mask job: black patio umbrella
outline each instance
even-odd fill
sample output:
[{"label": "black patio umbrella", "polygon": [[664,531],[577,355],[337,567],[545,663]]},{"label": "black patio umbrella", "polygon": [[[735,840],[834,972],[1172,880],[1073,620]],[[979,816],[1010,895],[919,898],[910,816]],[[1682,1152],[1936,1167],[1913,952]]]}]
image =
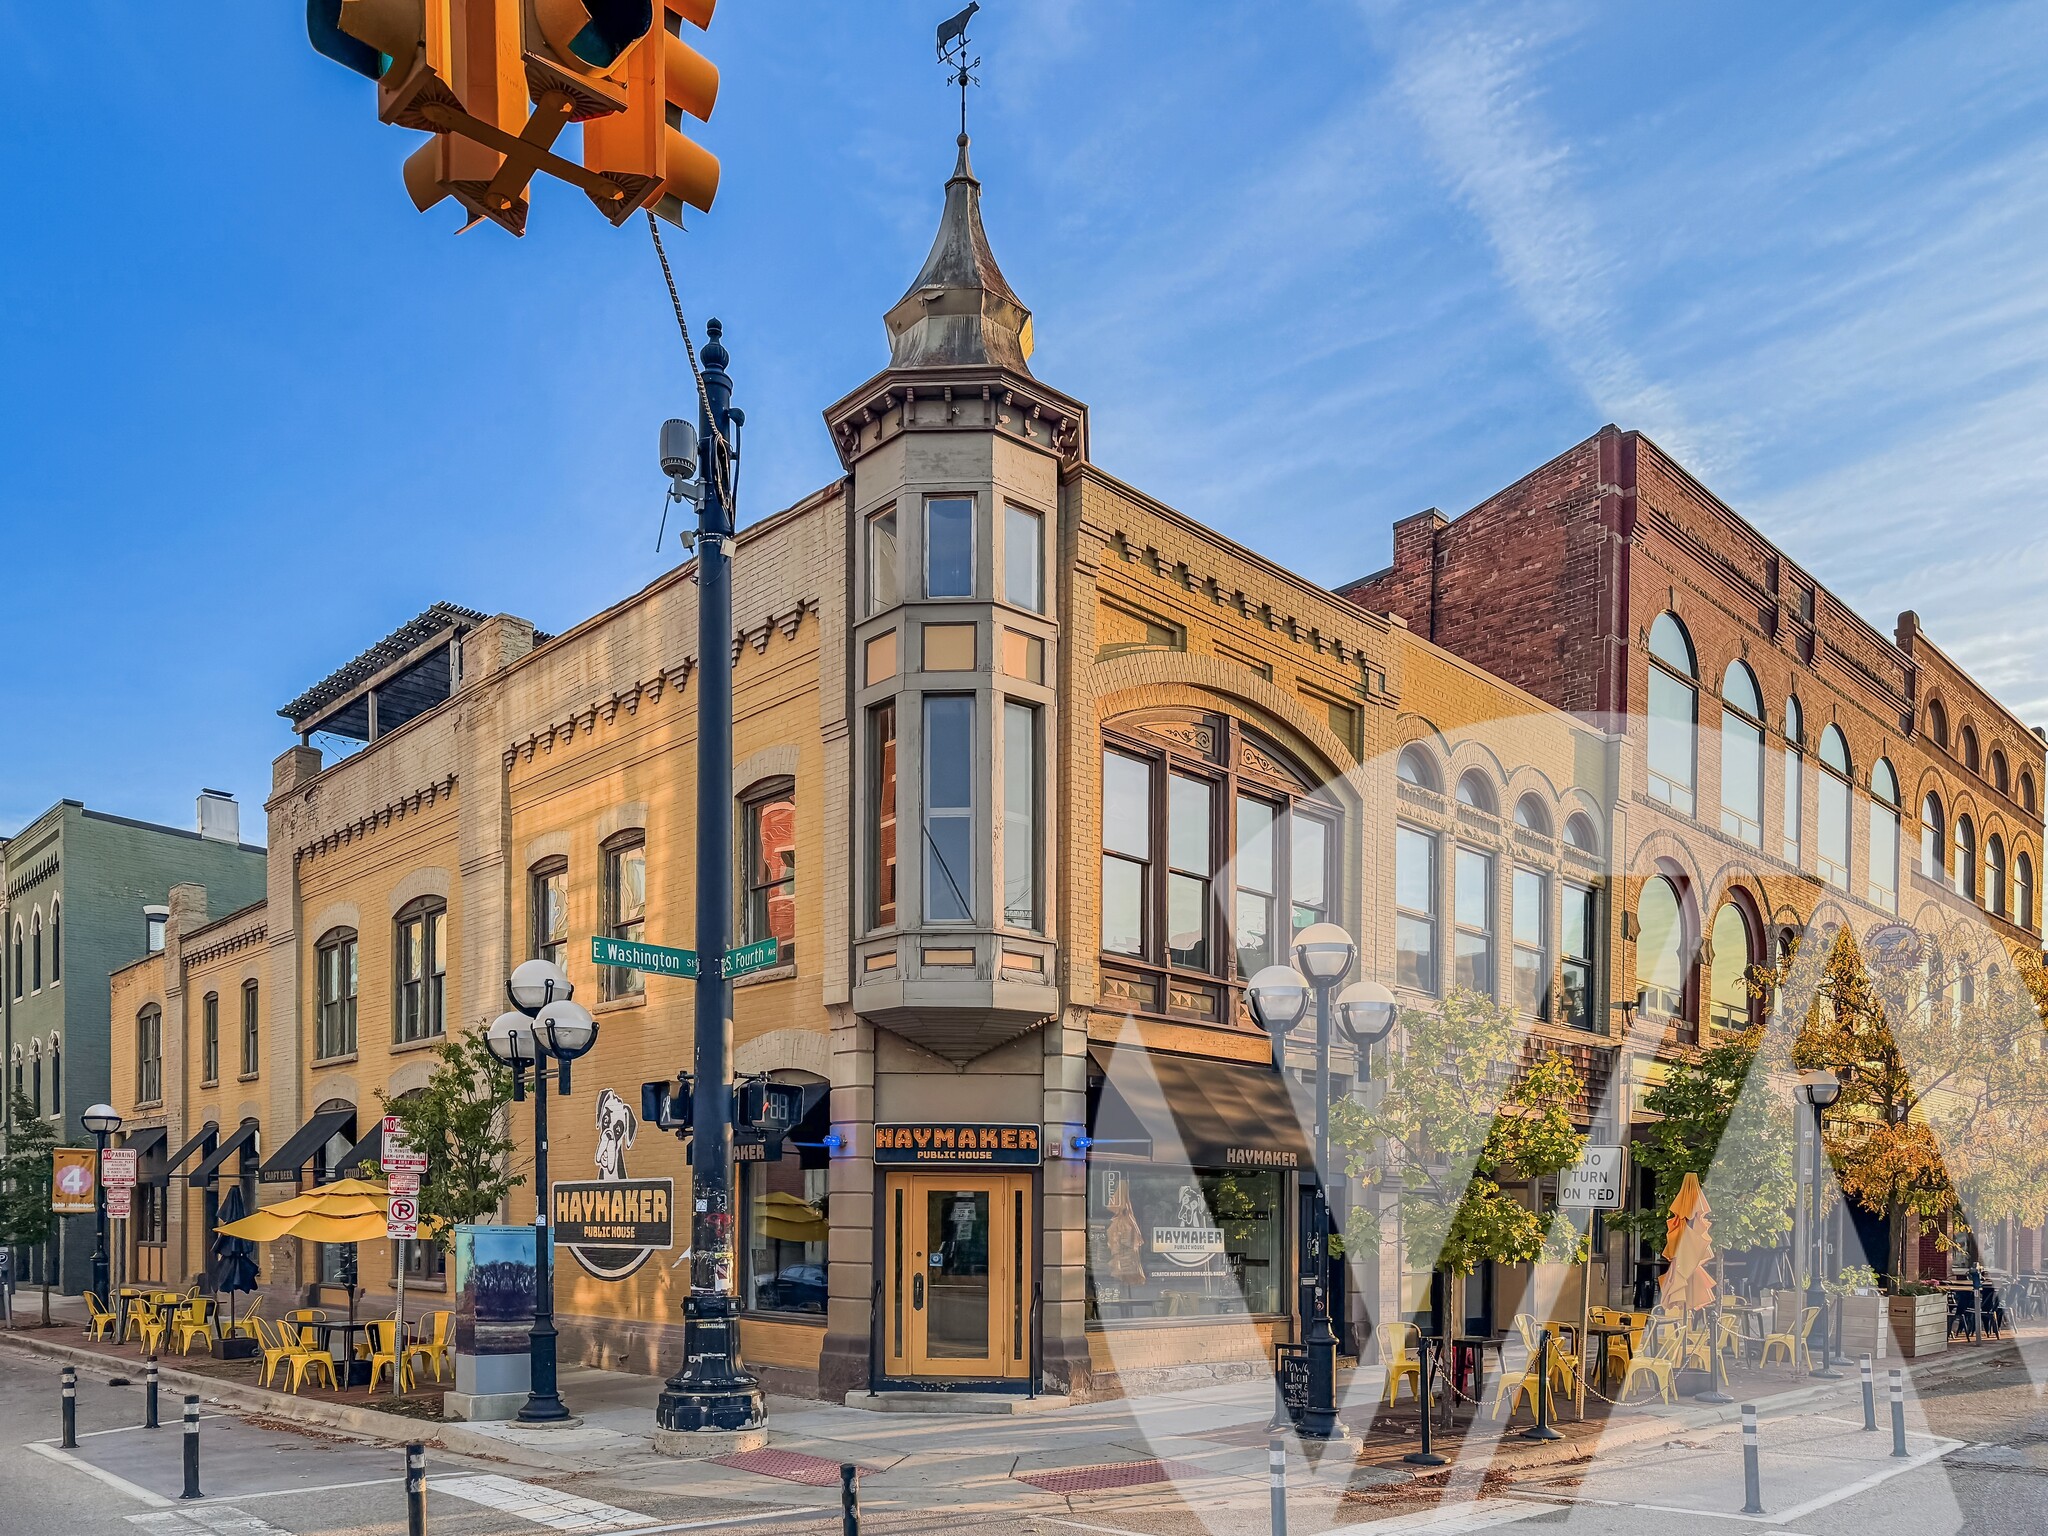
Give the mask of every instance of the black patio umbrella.
[{"label": "black patio umbrella", "polygon": [[[218,1292],[226,1294],[230,1300],[229,1333],[234,1331],[233,1296],[237,1293],[254,1292],[259,1281],[255,1243],[248,1239],[217,1232],[212,1247]],[[217,1224],[224,1226],[247,1215],[240,1184],[232,1185],[220,1204]]]}]

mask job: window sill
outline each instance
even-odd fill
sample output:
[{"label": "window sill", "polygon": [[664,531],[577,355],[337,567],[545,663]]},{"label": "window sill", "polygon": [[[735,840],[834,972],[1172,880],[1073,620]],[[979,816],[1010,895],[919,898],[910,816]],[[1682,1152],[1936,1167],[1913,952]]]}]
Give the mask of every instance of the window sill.
[{"label": "window sill", "polygon": [[237,1083],[248,1083],[260,1080],[260,1071],[253,1071],[239,1074],[237,1078]]},{"label": "window sill", "polygon": [[159,1097],[153,1099],[137,1101],[134,1107],[138,1113],[148,1111],[162,1109],[165,1101]]},{"label": "window sill", "polygon": [[601,1000],[592,1007],[593,1016],[600,1016],[610,1013],[645,1007],[647,1001],[645,992],[618,998]]},{"label": "window sill", "polygon": [[780,1312],[764,1309],[743,1309],[740,1314],[742,1321],[810,1326],[825,1328],[827,1320],[822,1313],[791,1312]]},{"label": "window sill", "polygon": [[798,974],[796,962],[792,961],[771,967],[734,979],[731,984],[736,989],[795,978]]},{"label": "window sill", "polygon": [[409,1052],[437,1047],[445,1043],[446,1034],[435,1034],[411,1040],[393,1041],[389,1048],[392,1054]]},{"label": "window sill", "polygon": [[312,1063],[312,1069],[317,1070],[329,1067],[355,1063],[358,1059],[357,1053],[352,1051],[345,1054],[315,1059]]},{"label": "window sill", "polygon": [[[446,1279],[432,1280],[422,1280],[407,1278],[406,1289],[409,1294],[416,1294],[424,1292],[447,1293],[449,1288]],[[395,1281],[387,1281],[385,1289],[395,1295],[397,1287]]]},{"label": "window sill", "polygon": [[220,1079],[216,1074],[215,1076],[202,1079],[199,1085],[202,1089],[217,1088],[220,1086]]}]

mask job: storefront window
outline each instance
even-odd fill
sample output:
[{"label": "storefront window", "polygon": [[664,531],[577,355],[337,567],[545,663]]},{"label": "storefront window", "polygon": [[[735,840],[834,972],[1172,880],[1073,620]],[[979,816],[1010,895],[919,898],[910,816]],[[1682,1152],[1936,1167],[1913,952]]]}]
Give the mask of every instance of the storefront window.
[{"label": "storefront window", "polygon": [[1189,1170],[1146,1166],[1093,1165],[1088,1172],[1088,1317],[1092,1321],[1282,1313],[1287,1274],[1286,1176],[1274,1170]]},{"label": "storefront window", "polygon": [[827,1295],[829,1151],[821,1144],[830,1128],[828,1102],[821,1083],[815,1104],[785,1140],[781,1160],[741,1164],[745,1257],[743,1304],[754,1311],[824,1315]]}]

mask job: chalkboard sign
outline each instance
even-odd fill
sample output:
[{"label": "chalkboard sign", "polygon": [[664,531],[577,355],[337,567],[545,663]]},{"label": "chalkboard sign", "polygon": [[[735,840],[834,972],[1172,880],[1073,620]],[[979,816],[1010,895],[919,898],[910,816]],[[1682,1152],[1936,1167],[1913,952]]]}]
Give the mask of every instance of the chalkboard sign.
[{"label": "chalkboard sign", "polygon": [[1311,1395],[1308,1351],[1305,1345],[1276,1345],[1276,1382],[1281,1410],[1298,1428],[1307,1414]]}]

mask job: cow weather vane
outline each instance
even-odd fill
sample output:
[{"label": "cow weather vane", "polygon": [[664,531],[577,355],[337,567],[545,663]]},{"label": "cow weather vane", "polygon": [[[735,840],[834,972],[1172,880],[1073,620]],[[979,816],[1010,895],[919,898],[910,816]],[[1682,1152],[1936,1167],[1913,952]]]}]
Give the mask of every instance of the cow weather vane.
[{"label": "cow weather vane", "polygon": [[971,72],[981,64],[979,56],[969,57],[970,46],[966,31],[970,18],[979,10],[978,0],[974,0],[966,8],[939,25],[937,32],[937,59],[949,69],[949,78],[958,85],[961,97],[960,116],[960,131],[963,141],[966,135],[967,89],[970,84],[979,84],[978,78]]}]

